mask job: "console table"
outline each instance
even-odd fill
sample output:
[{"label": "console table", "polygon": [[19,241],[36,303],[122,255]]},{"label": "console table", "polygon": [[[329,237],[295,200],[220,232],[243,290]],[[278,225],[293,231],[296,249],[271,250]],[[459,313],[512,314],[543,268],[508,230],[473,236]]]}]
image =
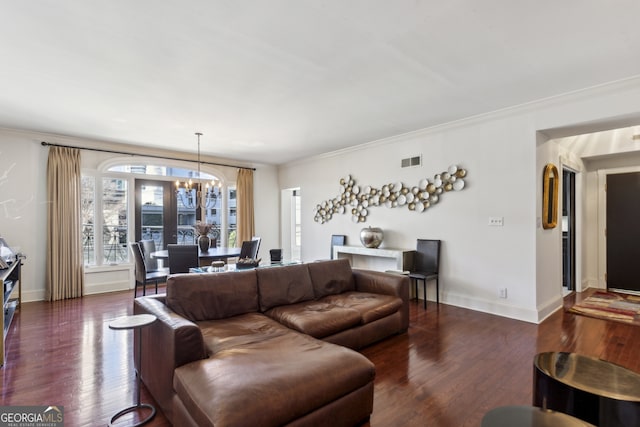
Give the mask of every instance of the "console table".
[{"label": "console table", "polygon": [[411,269],[413,261],[413,254],[416,250],[402,249],[372,248],[368,248],[360,246],[334,246],[333,251],[334,259],[342,258],[346,258],[350,259],[352,267],[369,269],[383,271],[393,269],[393,270],[406,271]]}]

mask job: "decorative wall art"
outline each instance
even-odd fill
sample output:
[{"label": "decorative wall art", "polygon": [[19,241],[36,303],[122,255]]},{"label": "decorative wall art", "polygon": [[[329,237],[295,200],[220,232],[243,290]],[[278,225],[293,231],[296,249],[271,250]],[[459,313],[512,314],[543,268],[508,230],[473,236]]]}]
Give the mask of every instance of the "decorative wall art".
[{"label": "decorative wall art", "polygon": [[557,223],[558,197],[558,186],[559,176],[557,167],[553,164],[550,163],[545,166],[543,173],[543,198],[542,203],[543,207],[542,218],[542,224],[544,229],[551,229],[556,227]]},{"label": "decorative wall art", "polygon": [[467,171],[452,164],[446,171],[435,175],[433,179],[421,179],[416,186],[410,187],[406,186],[401,182],[385,184],[379,189],[368,185],[363,187],[357,185],[355,179],[350,175],[340,179],[340,194],[332,199],[326,200],[316,205],[314,209],[314,220],[323,224],[332,219],[333,215],[351,213],[353,222],[365,222],[372,207],[383,206],[390,208],[406,208],[412,211],[422,212],[439,202],[444,192],[463,190],[465,186],[465,179]]}]

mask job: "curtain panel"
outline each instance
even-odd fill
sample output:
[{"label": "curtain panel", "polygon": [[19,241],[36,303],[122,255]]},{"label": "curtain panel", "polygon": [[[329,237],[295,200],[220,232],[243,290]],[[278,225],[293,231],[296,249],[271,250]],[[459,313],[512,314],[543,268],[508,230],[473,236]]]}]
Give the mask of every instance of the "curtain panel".
[{"label": "curtain panel", "polygon": [[250,241],[255,234],[254,215],[254,202],[253,179],[253,170],[247,169],[239,169],[237,179],[237,233],[236,246],[241,247],[243,241]]},{"label": "curtain panel", "polygon": [[50,301],[79,297],[83,296],[84,280],[81,231],[81,185],[80,150],[74,148],[58,147],[50,147],[47,168],[47,198],[48,202],[47,219],[46,297]]}]

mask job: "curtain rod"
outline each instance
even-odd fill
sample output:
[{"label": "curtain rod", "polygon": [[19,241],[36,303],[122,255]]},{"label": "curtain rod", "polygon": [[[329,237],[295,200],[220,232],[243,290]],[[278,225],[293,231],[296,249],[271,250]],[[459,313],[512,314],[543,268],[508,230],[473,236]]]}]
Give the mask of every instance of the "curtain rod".
[{"label": "curtain rod", "polygon": [[[196,160],[168,157],[150,154],[143,154],[120,151],[103,149],[95,148],[81,147],[66,145],[44,142],[46,141],[42,141],[41,144],[43,146],[51,146],[67,148],[75,148],[75,149],[92,151],[126,155],[146,157],[169,160],[176,160],[190,162],[195,163],[199,162]],[[230,167],[251,170],[255,171],[257,169],[255,168],[213,162],[204,161],[200,161],[200,163],[219,166]]]}]

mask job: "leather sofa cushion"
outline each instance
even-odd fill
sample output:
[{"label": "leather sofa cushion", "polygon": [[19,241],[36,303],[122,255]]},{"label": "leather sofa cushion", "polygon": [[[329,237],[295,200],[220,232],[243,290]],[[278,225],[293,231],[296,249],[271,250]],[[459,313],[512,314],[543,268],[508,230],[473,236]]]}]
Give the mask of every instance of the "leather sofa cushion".
[{"label": "leather sofa cushion", "polygon": [[219,319],[246,313],[258,311],[258,295],[256,274],[254,270],[207,274],[182,274],[169,276],[167,280],[167,291],[166,303],[169,308],[189,320],[198,321],[213,319]]},{"label": "leather sofa cushion", "polygon": [[307,265],[305,264],[285,266],[278,267],[262,268],[256,270],[258,284],[260,309],[264,312],[275,306],[293,304],[314,299],[314,294],[312,284]]},{"label": "leather sofa cushion", "polygon": [[267,341],[291,332],[289,329],[273,321],[273,320],[261,313],[249,313],[222,319],[196,322],[202,332],[204,344],[210,356],[215,356],[218,352],[242,347],[249,344],[263,341]]},{"label": "leather sofa cushion", "polygon": [[265,312],[265,314],[280,323],[290,328],[317,338],[322,338],[342,331],[361,324],[362,320],[361,314],[356,310],[346,307],[339,306],[330,302],[318,301],[308,301],[301,303],[275,307]]},{"label": "leather sofa cushion", "polygon": [[380,294],[361,292],[348,292],[338,295],[331,295],[324,298],[320,301],[343,308],[357,311],[361,317],[362,324],[366,324],[390,315],[398,311],[402,305],[402,299],[394,296]]},{"label": "leather sofa cushion", "polygon": [[338,260],[321,261],[308,264],[309,271],[313,286],[315,297],[319,299],[327,295],[338,294],[349,291],[355,291],[355,284],[349,260],[347,259],[336,259]]},{"label": "leather sofa cushion", "polygon": [[[375,375],[374,365],[362,355],[346,348],[321,341],[288,329],[271,320],[261,325],[269,324],[273,331],[283,328],[287,333],[269,335],[269,339],[248,340],[218,350],[214,356],[176,368],[173,383],[175,391],[196,424],[200,426],[259,426],[264,427],[285,425],[372,382]],[[212,329],[204,334],[223,342],[229,330],[216,337],[216,332]]]}]

